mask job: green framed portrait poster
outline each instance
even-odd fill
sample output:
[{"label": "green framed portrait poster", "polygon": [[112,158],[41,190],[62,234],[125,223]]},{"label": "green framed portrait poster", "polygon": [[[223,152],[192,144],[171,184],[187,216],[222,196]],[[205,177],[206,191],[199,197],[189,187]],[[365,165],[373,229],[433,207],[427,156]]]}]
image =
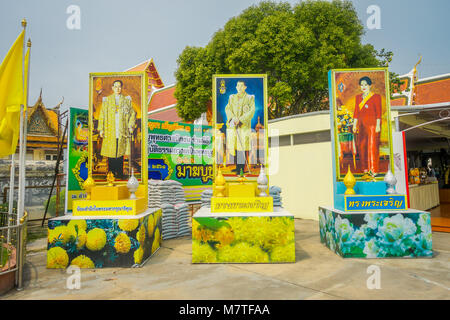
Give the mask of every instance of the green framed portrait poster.
[{"label": "green framed portrait poster", "polygon": [[185,191],[187,201],[198,201],[202,192],[207,189],[211,188],[213,179],[212,156],[212,127],[175,122],[152,120],[148,120],[148,178],[158,180],[175,180],[181,182]]},{"label": "green framed portrait poster", "polygon": [[72,201],[83,199],[87,196],[83,189],[82,184],[88,176],[88,141],[89,135],[88,122],[88,110],[76,108],[69,108],[69,116],[67,150],[67,162],[68,170],[66,170],[66,211],[72,211]]}]

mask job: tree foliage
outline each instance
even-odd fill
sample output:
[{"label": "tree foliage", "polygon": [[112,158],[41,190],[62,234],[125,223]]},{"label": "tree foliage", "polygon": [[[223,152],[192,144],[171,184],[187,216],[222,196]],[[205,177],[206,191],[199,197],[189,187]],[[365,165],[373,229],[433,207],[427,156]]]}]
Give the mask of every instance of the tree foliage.
[{"label": "tree foliage", "polygon": [[177,60],[178,67],[175,73],[177,82],[175,96],[178,100],[177,109],[179,116],[188,121],[198,118],[206,109],[212,95],[212,74],[255,74],[266,73],[268,77],[269,117],[274,118],[300,113],[328,109],[328,86],[327,71],[334,68],[358,68],[383,66],[393,53],[382,51],[378,53],[371,44],[362,44],[361,39],[364,29],[351,2],[336,0],[332,2],[324,1],[303,1],[294,6],[287,3],[262,2],[246,9],[239,16],[231,18],[224,27],[215,33],[209,43],[204,47],[186,47]]}]

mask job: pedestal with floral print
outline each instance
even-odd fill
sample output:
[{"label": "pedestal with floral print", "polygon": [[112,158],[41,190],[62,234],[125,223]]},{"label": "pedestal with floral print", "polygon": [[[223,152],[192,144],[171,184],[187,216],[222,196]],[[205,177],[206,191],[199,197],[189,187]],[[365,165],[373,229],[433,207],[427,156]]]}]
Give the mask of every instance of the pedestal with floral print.
[{"label": "pedestal with floral print", "polygon": [[329,249],[344,258],[377,258],[400,257],[432,257],[432,238],[430,213],[416,210],[379,212],[373,213],[361,212],[351,213],[324,207],[319,207],[319,217],[320,239]]},{"label": "pedestal with floral print", "polygon": [[89,216],[85,217],[68,215],[61,217],[50,219],[48,225],[47,268],[65,268],[75,264],[81,268],[126,267],[140,267],[152,255],[159,249],[161,242],[161,227],[162,209],[149,209],[142,214],[130,216]]}]

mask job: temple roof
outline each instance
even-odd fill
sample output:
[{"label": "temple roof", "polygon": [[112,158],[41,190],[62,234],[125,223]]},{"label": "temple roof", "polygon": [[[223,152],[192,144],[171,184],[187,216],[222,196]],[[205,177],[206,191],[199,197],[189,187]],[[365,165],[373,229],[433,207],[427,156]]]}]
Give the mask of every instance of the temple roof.
[{"label": "temple roof", "polygon": [[[30,126],[35,114],[40,118],[42,118],[50,131],[49,130],[49,134],[56,137],[58,133],[58,115],[56,110],[47,109],[44,104],[42,100],[42,90],[40,95],[34,106],[29,107],[28,116],[28,128]],[[33,135],[33,131],[29,131],[27,135]]]},{"label": "temple roof", "polygon": [[148,108],[148,117],[149,119],[165,121],[182,122],[183,120],[178,116],[176,108],[177,101],[174,95],[175,89],[176,88],[175,83],[171,85],[166,87],[152,92],[149,103]]},{"label": "temple roof", "polygon": [[400,92],[396,92],[391,100],[391,106],[424,105],[433,104],[443,102],[450,102],[450,74],[444,74],[425,78],[414,81],[414,76],[412,72],[399,77],[402,82],[400,88]]},{"label": "temple roof", "polygon": [[175,84],[166,87],[165,88],[154,91],[151,96],[150,99],[148,107],[148,112],[150,112],[161,109],[161,108],[165,108],[176,105],[177,101],[174,95],[175,89]]},{"label": "temple roof", "polygon": [[146,71],[148,75],[149,85],[149,92],[151,89],[150,85],[156,89],[164,88],[164,84],[156,68],[152,58],[142,62],[135,66],[124,71]]}]

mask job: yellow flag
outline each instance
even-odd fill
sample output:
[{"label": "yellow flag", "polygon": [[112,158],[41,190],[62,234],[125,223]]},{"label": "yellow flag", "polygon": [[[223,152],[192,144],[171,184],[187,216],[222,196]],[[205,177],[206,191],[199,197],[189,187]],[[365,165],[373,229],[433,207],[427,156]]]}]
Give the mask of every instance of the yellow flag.
[{"label": "yellow flag", "polygon": [[24,103],[23,78],[23,50],[25,30],[23,30],[11,48],[0,66],[0,157],[2,157],[15,153],[19,137],[20,125],[20,105]]}]

